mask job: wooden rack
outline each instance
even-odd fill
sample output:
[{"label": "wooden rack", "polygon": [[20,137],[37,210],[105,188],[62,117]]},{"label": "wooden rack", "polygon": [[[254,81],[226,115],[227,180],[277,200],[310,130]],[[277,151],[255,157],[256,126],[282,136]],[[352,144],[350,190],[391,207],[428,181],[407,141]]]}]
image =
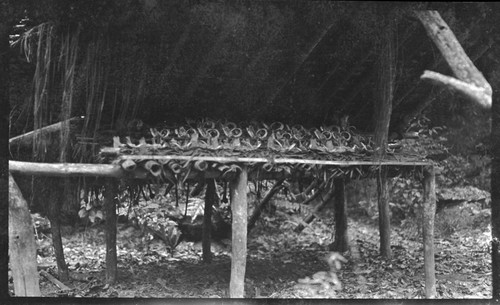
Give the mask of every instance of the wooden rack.
[{"label": "wooden rack", "polygon": [[[383,168],[417,168],[423,171],[424,202],[423,219],[424,265],[426,294],[430,294],[435,288],[434,248],[433,243],[435,206],[436,208],[434,167],[431,162],[419,160],[405,162],[388,160],[372,161],[354,161],[316,160],[289,158],[234,157],[150,155],[120,155],[110,164],[56,164],[9,161],[10,171],[16,173],[64,177],[77,176],[86,176],[105,177],[105,208],[108,216],[107,221],[106,240],[107,247],[106,264],[106,277],[109,284],[116,281],[116,267],[117,263],[116,244],[116,194],[119,180],[124,178],[147,179],[152,177],[144,168],[140,167],[133,171],[128,171],[123,168],[120,163],[126,160],[134,160],[138,162],[145,162],[149,160],[164,161],[170,160],[215,162],[225,164],[237,164],[240,169],[231,177],[229,185],[232,196],[231,208],[233,212],[232,225],[232,261],[230,287],[230,297],[244,297],[244,280],[247,252],[247,210],[248,206],[246,192],[248,179],[276,179],[284,177],[276,173],[249,178],[249,167],[256,164],[263,164],[271,162],[275,164],[306,164],[317,165],[332,168],[343,168],[353,166],[368,167],[368,171]],[[203,174],[203,179],[216,179],[220,177],[220,172],[207,170]],[[346,220],[347,216],[345,209],[340,217]],[[343,184],[346,179],[341,179],[336,182]],[[381,203],[388,206],[388,199]],[[390,235],[389,231],[383,234]]]}]

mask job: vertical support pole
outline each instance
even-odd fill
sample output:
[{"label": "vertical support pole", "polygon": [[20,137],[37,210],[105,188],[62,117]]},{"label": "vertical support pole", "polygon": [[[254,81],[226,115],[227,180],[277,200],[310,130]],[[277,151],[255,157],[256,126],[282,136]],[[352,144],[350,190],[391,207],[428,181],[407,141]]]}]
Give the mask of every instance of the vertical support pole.
[{"label": "vertical support pole", "polygon": [[104,205],[106,221],[106,269],[106,283],[111,285],[116,282],[117,274],[117,251],[116,246],[117,224],[116,205],[118,189],[118,183],[116,179],[112,178],[106,178],[105,182],[104,201]]},{"label": "vertical support pole", "polygon": [[387,172],[387,166],[381,166],[377,176],[377,193],[379,216],[380,245],[380,251],[382,256],[388,258],[392,258],[392,252],[390,246],[390,236],[391,232],[390,221],[389,193],[388,191]]},{"label": "vertical support pole", "polygon": [[212,210],[215,199],[216,193],[216,184],[215,179],[209,179],[206,184],[205,202],[204,209],[204,214],[202,232],[202,245],[203,255],[202,253],[203,262],[210,263],[212,258],[211,247],[211,239],[212,217]]},{"label": "vertical support pole", "polygon": [[36,249],[36,245],[33,232],[33,226],[27,203],[22,194],[18,186],[9,172],[9,206],[8,210],[9,216],[8,226],[9,236],[9,256],[14,282],[14,289],[15,295],[20,297],[31,296],[41,296],[37,266]]},{"label": "vertical support pole", "polygon": [[247,167],[244,165],[238,174],[236,179],[230,183],[232,215],[232,251],[231,266],[230,291],[230,298],[244,298],[244,283],[246,267],[247,245],[247,184],[248,178]]},{"label": "vertical support pole", "polygon": [[334,198],[335,216],[334,215],[335,223],[335,238],[333,248],[331,249],[339,252],[343,252],[347,251],[349,246],[348,242],[347,219],[347,208],[345,192],[345,178],[338,178],[334,180],[334,190],[335,194]]},{"label": "vertical support pole", "polygon": [[428,298],[434,298],[436,295],[435,270],[434,245],[434,222],[436,206],[435,174],[434,168],[431,166],[424,168],[424,193],[423,218],[423,235],[424,257],[425,287],[425,296]]}]

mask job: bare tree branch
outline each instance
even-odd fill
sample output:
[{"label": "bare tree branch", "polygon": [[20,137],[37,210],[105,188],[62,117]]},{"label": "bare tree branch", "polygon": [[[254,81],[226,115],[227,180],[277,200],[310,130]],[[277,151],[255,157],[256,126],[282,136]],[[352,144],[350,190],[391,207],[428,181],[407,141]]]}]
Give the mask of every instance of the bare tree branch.
[{"label": "bare tree branch", "polygon": [[437,11],[418,11],[414,13],[423,25],[428,35],[436,45],[447,62],[457,79],[453,80],[449,77],[438,76],[438,73],[428,73],[431,71],[426,71],[421,77],[421,79],[432,81],[445,86],[463,94],[486,108],[490,108],[492,104],[492,88],[483,75],[475,66],[465,52],[463,48],[449,27]]}]

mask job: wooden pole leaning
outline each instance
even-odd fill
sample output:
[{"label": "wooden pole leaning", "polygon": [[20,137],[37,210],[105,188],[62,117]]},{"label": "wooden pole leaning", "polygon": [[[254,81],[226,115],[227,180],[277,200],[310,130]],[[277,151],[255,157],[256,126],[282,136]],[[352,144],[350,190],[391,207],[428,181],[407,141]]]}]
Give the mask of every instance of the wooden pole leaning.
[{"label": "wooden pole leaning", "polygon": [[244,298],[244,283],[246,267],[247,245],[247,189],[248,175],[247,168],[244,164],[241,171],[238,174],[236,179],[230,183],[232,218],[232,247],[231,270],[229,293],[230,298]]},{"label": "wooden pole leaning", "polygon": [[422,214],[423,212],[423,235],[424,257],[425,288],[425,294],[426,298],[435,298],[436,294],[435,266],[434,249],[434,222],[436,207],[436,196],[435,175],[435,171],[433,166],[424,167],[424,176],[423,180],[424,194],[424,200]]},{"label": "wooden pole leaning", "polygon": [[216,190],[216,181],[213,179],[209,179],[206,184],[206,188],[205,199],[203,220],[202,235],[202,257],[204,263],[210,263],[212,258],[211,247],[211,239],[212,217],[212,209],[215,202]]},{"label": "wooden pole leaning", "polygon": [[105,182],[104,201],[104,205],[106,221],[106,230],[105,234],[106,238],[106,283],[111,285],[115,283],[117,278],[117,250],[116,246],[117,232],[117,220],[116,207],[118,191],[118,180],[113,178],[106,178]]},{"label": "wooden pole leaning", "polygon": [[37,134],[43,133],[47,134],[50,133],[54,133],[59,131],[63,128],[65,124],[76,123],[79,121],[83,121],[85,117],[81,116],[79,117],[74,117],[67,120],[50,125],[41,128],[21,135],[19,135],[9,139],[9,145],[21,145],[28,146],[32,145],[33,140]]}]

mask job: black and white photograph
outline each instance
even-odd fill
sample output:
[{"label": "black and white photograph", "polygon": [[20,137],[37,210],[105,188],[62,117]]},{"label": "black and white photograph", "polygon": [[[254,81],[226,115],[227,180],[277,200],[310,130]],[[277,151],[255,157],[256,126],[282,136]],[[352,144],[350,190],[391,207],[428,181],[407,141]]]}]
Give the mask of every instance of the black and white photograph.
[{"label": "black and white photograph", "polygon": [[0,264],[2,271],[0,302],[82,302],[86,299],[161,304],[172,299],[204,299],[216,305],[233,299],[300,300],[319,299],[366,300],[471,299],[489,302],[500,301],[500,2],[399,2],[365,1],[239,0],[0,0],[0,113],[5,147],[0,155],[3,210]]}]

